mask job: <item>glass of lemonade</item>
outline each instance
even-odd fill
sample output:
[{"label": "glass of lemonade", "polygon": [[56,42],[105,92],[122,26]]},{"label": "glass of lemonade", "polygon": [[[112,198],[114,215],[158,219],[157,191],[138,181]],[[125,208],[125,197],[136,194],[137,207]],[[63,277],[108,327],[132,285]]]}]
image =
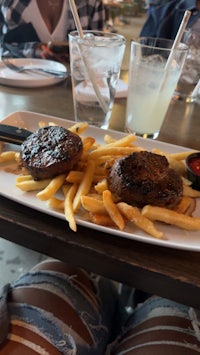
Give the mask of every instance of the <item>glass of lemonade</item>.
[{"label": "glass of lemonade", "polygon": [[116,86],[119,78],[121,66],[125,49],[125,38],[121,35],[111,33],[107,33],[99,31],[83,31],[84,36],[81,39],[76,31],[69,33],[70,64],[72,84],[75,119],[77,121],[83,121],[102,128],[108,128],[109,121],[114,101],[116,90]]},{"label": "glass of lemonade", "polygon": [[129,72],[128,97],[127,102],[125,130],[136,134],[145,138],[157,138],[176,86],[187,54],[187,46],[181,43],[176,50],[171,50],[174,41],[157,38],[143,38],[141,37],[138,42],[134,41],[131,41]]}]

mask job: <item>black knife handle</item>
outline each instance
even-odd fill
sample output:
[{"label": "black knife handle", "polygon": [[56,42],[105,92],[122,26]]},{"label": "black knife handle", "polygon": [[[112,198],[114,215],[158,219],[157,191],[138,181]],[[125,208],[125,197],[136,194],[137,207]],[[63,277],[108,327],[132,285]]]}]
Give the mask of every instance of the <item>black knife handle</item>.
[{"label": "black knife handle", "polygon": [[13,126],[2,124],[0,122],[0,141],[2,141],[14,144],[21,145],[21,144],[32,132],[25,129]]}]

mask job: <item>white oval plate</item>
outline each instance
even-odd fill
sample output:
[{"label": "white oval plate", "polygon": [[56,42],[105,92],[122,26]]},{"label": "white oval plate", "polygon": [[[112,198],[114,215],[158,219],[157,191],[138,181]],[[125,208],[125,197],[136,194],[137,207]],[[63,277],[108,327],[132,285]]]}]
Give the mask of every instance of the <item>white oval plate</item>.
[{"label": "white oval plate", "polygon": [[[200,231],[189,231],[178,228],[174,226],[155,222],[158,228],[164,232],[166,239],[157,239],[152,237],[135,227],[132,223],[128,223],[123,231],[110,227],[101,226],[94,224],[88,220],[88,215],[80,211],[76,216],[77,224],[84,226],[90,229],[98,230],[102,232],[102,244],[104,235],[112,234],[120,237],[127,238],[142,242],[171,248],[188,250],[200,252]],[[24,192],[16,187],[16,175],[5,170],[3,166],[0,166],[0,195],[7,197],[21,204],[58,218],[65,219],[64,213],[51,209],[46,202],[39,200],[36,196],[35,192]],[[39,122],[43,121],[47,123],[51,122],[67,128],[73,125],[74,121],[65,120],[58,118],[42,114],[23,111],[25,112],[15,112],[4,119],[0,123],[26,128],[31,131],[33,131],[39,127]],[[183,152],[190,149],[154,140],[145,139],[138,137],[136,143],[150,151],[154,148],[170,153]],[[117,131],[105,130],[92,126],[90,126],[83,136],[93,136],[99,144],[104,144],[104,135],[108,134],[117,139],[124,137],[127,134]],[[200,197],[196,201],[196,209],[193,216],[200,217]]]},{"label": "white oval plate", "polygon": [[46,74],[47,73],[25,72],[19,73],[12,70],[5,66],[5,65],[1,60],[0,65],[0,84],[9,86],[29,88],[42,87],[54,85],[66,79],[67,75],[67,70],[65,66],[61,63],[54,61],[42,59],[30,58],[11,58],[10,62],[18,66],[27,65],[33,67],[38,67],[51,70],[63,71],[66,75],[62,77]]}]

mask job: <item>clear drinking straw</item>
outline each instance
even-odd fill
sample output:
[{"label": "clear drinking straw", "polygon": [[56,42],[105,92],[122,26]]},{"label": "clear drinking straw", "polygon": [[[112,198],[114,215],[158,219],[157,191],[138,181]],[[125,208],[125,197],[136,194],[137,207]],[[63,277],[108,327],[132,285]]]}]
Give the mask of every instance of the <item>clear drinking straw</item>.
[{"label": "clear drinking straw", "polygon": [[176,36],[167,61],[165,68],[164,78],[163,79],[160,87],[160,91],[162,90],[165,84],[165,82],[167,78],[169,68],[174,56],[174,50],[176,50],[177,49],[179,45],[184,32],[191,14],[191,12],[187,10],[184,15],[181,23]]},{"label": "clear drinking straw", "polygon": [[191,95],[191,98],[195,98],[198,94],[198,93],[200,90],[200,78],[194,89]]},{"label": "clear drinking straw", "polygon": [[[81,54],[82,54],[82,58],[84,62],[88,74],[94,90],[100,105],[102,109],[105,114],[109,111],[109,107],[106,102],[102,96],[98,86],[95,81],[93,73],[89,67],[86,59],[83,54],[81,49],[81,45],[79,43]],[[77,10],[74,0],[69,0],[70,7],[72,12],[76,27],[80,38],[84,38],[82,27],[80,21]]]}]

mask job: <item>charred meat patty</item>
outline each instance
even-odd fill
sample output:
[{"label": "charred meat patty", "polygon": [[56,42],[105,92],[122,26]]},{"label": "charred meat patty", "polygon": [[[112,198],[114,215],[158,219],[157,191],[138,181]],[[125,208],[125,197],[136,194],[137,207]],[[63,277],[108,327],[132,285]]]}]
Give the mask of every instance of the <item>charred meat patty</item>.
[{"label": "charred meat patty", "polygon": [[110,190],[113,192],[118,199],[135,206],[142,207],[147,204],[170,207],[178,203],[183,191],[183,186],[181,178],[174,170],[170,168],[166,157],[146,151],[139,152],[136,152],[126,157],[116,160],[112,166],[108,168],[108,182]]},{"label": "charred meat patty", "polygon": [[83,150],[82,140],[78,135],[62,127],[56,126],[47,126],[39,129],[29,136],[21,145],[21,156],[22,166],[26,168],[34,178],[36,180],[50,178],[54,177],[59,174],[65,173],[72,169],[79,159]]}]

